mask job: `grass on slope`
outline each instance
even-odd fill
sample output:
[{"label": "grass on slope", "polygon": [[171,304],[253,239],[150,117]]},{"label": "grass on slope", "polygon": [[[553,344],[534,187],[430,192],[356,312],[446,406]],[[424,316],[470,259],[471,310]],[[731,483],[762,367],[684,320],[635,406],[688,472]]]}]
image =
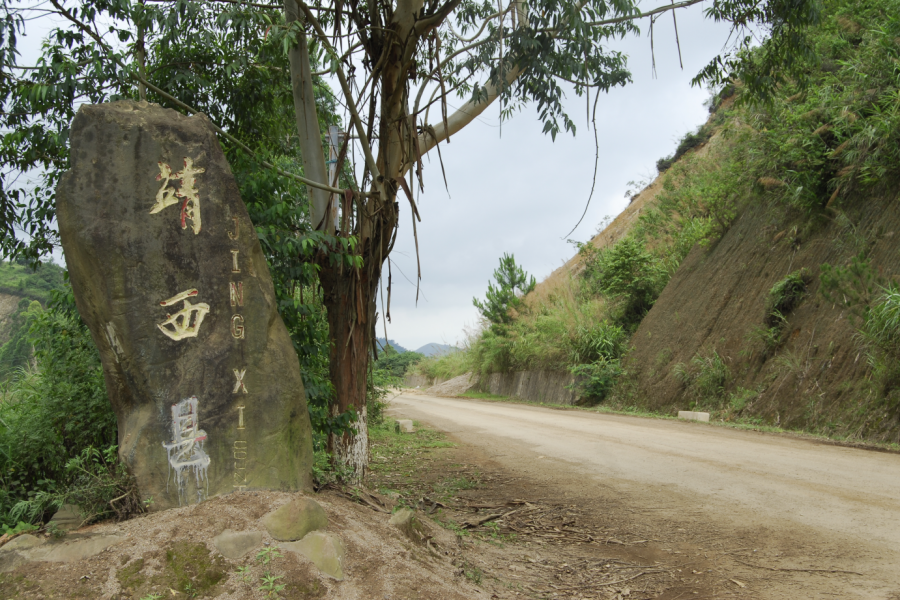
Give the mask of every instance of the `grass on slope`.
[{"label": "grass on slope", "polygon": [[0,293],[35,299],[45,305],[50,300],[50,292],[55,289],[62,289],[64,282],[64,269],[53,263],[43,263],[35,270],[16,262],[0,262]]}]

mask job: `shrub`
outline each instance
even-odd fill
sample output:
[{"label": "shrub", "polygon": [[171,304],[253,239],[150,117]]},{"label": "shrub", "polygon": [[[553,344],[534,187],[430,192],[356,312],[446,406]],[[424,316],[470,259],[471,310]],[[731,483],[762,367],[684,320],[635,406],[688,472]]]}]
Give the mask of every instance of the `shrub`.
[{"label": "shrub", "polygon": [[866,314],[863,324],[858,333],[858,337],[866,348],[868,361],[873,370],[873,376],[879,383],[884,394],[889,395],[891,391],[900,387],[900,288],[893,283],[886,287]]},{"label": "shrub", "polygon": [[7,379],[24,369],[28,368],[32,358],[32,345],[29,339],[29,329],[32,317],[42,310],[39,302],[24,298],[19,301],[17,309],[9,318],[7,327],[9,338],[7,342],[0,347],[0,381]]},{"label": "shrub", "polygon": [[740,387],[734,392],[728,395],[728,400],[729,406],[732,411],[739,413],[750,404],[759,396],[759,392],[741,387]]},{"label": "shrub", "polygon": [[[70,487],[79,485],[78,474],[66,467],[90,448],[105,455],[117,442],[117,423],[107,396],[99,356],[87,328],[76,312],[71,294],[57,294],[55,301],[48,310],[37,309],[29,317],[29,341],[34,346],[37,372],[26,373],[0,389],[3,399],[0,405],[0,520],[12,526],[18,519],[9,515],[12,508],[24,501],[41,501],[27,505],[28,518],[39,520],[66,496]],[[18,511],[26,510],[22,504]]]},{"label": "shrub", "polygon": [[693,357],[688,365],[681,363],[676,364],[673,369],[673,374],[686,388],[687,394],[697,403],[716,401],[722,398],[729,375],[729,370],[723,359],[716,351],[712,350],[710,354],[704,355],[699,352]]},{"label": "shrub", "polygon": [[601,359],[611,360],[620,358],[627,351],[628,337],[623,328],[605,320],[599,323],[588,325],[579,325],[575,333],[575,337],[570,344],[569,361],[574,364],[585,363],[591,363]]},{"label": "shrub", "polygon": [[768,295],[766,323],[771,327],[780,329],[785,321],[785,315],[791,312],[800,302],[806,293],[809,277],[805,268],[791,273],[774,285]]},{"label": "shrub", "polygon": [[457,350],[442,354],[426,357],[412,364],[407,371],[408,374],[419,374],[434,379],[450,379],[466,373],[471,369],[468,358],[467,353],[463,351]]},{"label": "shrub", "polygon": [[605,296],[616,304],[612,313],[616,321],[625,328],[634,328],[652,306],[668,279],[668,275],[665,268],[655,256],[646,250],[644,243],[632,236],[628,236],[610,248],[601,250],[584,244],[581,249],[585,257],[583,276],[587,281],[590,289]]},{"label": "shrub", "polygon": [[782,331],[782,327],[780,323],[775,326],[770,327],[754,326],[746,336],[747,341],[751,342],[759,342],[763,347],[763,352],[764,356],[772,352],[781,343]]},{"label": "shrub", "polygon": [[89,446],[83,449],[79,455],[68,460],[64,469],[65,485],[57,489],[39,490],[33,495],[16,503],[9,512],[8,521],[13,522],[21,521],[34,522],[40,521],[42,516],[59,508],[63,504],[74,504],[81,509],[83,522],[88,523],[106,518],[124,519],[144,511],[144,504],[140,500],[135,482],[117,456],[117,446],[113,445],[102,450]]},{"label": "shrub", "polygon": [[658,172],[662,173],[669,169],[674,163],[688,152],[708,141],[712,135],[712,128],[705,125],[699,128],[696,132],[688,132],[680,141],[674,154],[658,160],[656,164]]},{"label": "shrub", "polygon": [[390,387],[396,385],[397,381],[385,371],[372,368],[370,371],[370,375],[367,380],[366,414],[369,426],[382,424],[384,417],[384,411],[387,407],[387,403],[386,399],[390,392]]},{"label": "shrub", "polygon": [[622,368],[620,360],[601,358],[594,363],[576,365],[570,368],[570,372],[576,377],[576,383],[566,387],[577,392],[581,397],[598,404],[606,399],[614,387],[619,377],[625,374]]},{"label": "shrub", "polygon": [[827,301],[847,307],[851,313],[861,321],[865,320],[866,314],[879,292],[888,282],[879,275],[867,257],[864,250],[851,259],[847,266],[833,266],[824,262],[820,267],[820,279],[821,283],[820,292]]},{"label": "shrub", "polygon": [[374,364],[375,370],[384,372],[398,383],[403,378],[410,366],[414,365],[426,357],[418,352],[409,351],[398,353],[392,346],[388,345],[381,354],[378,359]]}]

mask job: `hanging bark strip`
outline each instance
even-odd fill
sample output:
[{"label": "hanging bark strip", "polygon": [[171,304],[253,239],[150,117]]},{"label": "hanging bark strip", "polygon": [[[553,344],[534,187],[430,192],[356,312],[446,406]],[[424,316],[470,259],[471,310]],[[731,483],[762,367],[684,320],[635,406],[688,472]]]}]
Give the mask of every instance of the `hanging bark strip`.
[{"label": "hanging bark strip", "polygon": [[[673,22],[675,31],[677,48],[678,49],[679,63],[682,71],[683,69],[683,64],[678,31],[677,26],[676,11],[672,9]],[[674,0],[670,0],[670,2],[674,7]]]},{"label": "hanging bark strip", "polygon": [[416,165],[416,175],[418,179],[421,192],[424,192],[423,173],[423,165],[421,149],[419,142],[418,129],[416,122],[416,115],[410,115],[411,125],[410,129],[412,138],[412,144],[415,149]]},{"label": "hanging bark strip", "polygon": [[433,126],[424,126],[423,130],[427,134],[431,136],[435,141],[435,148],[438,153],[439,162],[441,167],[443,179],[445,184],[445,188],[448,194],[448,198],[450,196],[449,189],[447,181],[446,173],[442,159],[440,148],[437,135]]},{"label": "hanging bark strip", "polygon": [[412,194],[405,180],[401,177],[396,180],[403,189],[410,203],[412,211],[412,220],[417,262],[417,289],[416,302],[418,301],[419,293],[419,286],[421,279],[421,271],[419,251],[416,226],[416,218],[421,222],[421,218],[419,214]]},{"label": "hanging bark strip", "polygon": [[[440,52],[441,46],[440,37],[436,29],[434,33],[435,41],[435,49],[437,68],[437,72],[441,93],[441,109],[443,125],[447,133],[446,140],[449,145],[450,142],[450,131],[448,119],[445,84],[442,72],[442,64],[440,56]],[[446,176],[445,178],[445,185],[446,183]]]},{"label": "hanging bark strip", "polygon": [[389,275],[388,278],[388,291],[387,306],[386,310],[385,315],[387,322],[391,322],[390,311],[390,306],[392,286],[391,260],[388,258],[387,262]]}]

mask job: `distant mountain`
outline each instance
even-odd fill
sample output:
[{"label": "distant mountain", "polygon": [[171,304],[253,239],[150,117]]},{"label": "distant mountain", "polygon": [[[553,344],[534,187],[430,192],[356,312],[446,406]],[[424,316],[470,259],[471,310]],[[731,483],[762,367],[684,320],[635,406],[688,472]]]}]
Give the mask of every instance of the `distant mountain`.
[{"label": "distant mountain", "polygon": [[378,345],[379,351],[385,347],[389,343],[398,353],[402,353],[408,351],[407,349],[400,345],[394,340],[390,339],[386,342],[384,338],[378,337],[376,341]]},{"label": "distant mountain", "polygon": [[431,343],[423,346],[415,351],[426,356],[440,355],[452,352],[458,351],[457,347],[447,344]]}]

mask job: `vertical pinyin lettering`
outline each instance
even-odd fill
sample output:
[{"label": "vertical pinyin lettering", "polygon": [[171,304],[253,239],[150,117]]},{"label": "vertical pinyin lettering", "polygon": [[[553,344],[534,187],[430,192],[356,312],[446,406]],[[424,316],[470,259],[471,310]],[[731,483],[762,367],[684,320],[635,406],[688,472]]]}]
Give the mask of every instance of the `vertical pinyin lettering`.
[{"label": "vertical pinyin lettering", "polygon": [[230,282],[230,289],[229,293],[230,297],[230,302],[232,307],[238,306],[243,307],[243,291],[242,282]]},{"label": "vertical pinyin lettering", "polygon": [[236,379],[233,390],[233,394],[242,393],[247,394],[248,392],[246,388],[243,380],[246,373],[246,369],[241,370],[233,369],[234,374]]},{"label": "vertical pinyin lettering", "polygon": [[[243,491],[247,486],[246,464],[248,443],[244,440],[235,440],[233,448],[233,454],[235,471],[233,475],[233,487],[238,488],[238,491]],[[241,411],[241,416],[244,407],[238,407]]]},{"label": "vertical pinyin lettering", "polygon": [[237,216],[232,217],[234,225],[234,232],[228,232],[228,236],[231,240],[235,241],[239,239],[239,232],[240,234],[239,225],[239,221]]},{"label": "vertical pinyin lettering", "polygon": [[244,321],[243,316],[239,314],[232,315],[231,324],[231,330],[232,336],[236,339],[244,339]]},{"label": "vertical pinyin lettering", "polygon": [[[247,487],[247,476],[248,442],[242,439],[234,441],[232,452],[234,463],[233,486],[238,491],[244,491]],[[229,298],[232,308],[244,307],[243,285],[241,281],[231,281],[229,285]],[[244,317],[240,314],[234,314],[231,318],[231,333],[233,338],[242,340],[245,336]],[[247,369],[232,368],[235,379],[233,394],[249,394],[244,381]],[[238,411],[237,434],[241,438],[245,429],[244,404],[236,407]],[[241,273],[239,262],[239,250],[230,250],[232,257],[232,274]],[[233,241],[238,240],[240,233],[238,217],[232,217],[234,228],[233,232],[228,232],[228,237]]]}]

